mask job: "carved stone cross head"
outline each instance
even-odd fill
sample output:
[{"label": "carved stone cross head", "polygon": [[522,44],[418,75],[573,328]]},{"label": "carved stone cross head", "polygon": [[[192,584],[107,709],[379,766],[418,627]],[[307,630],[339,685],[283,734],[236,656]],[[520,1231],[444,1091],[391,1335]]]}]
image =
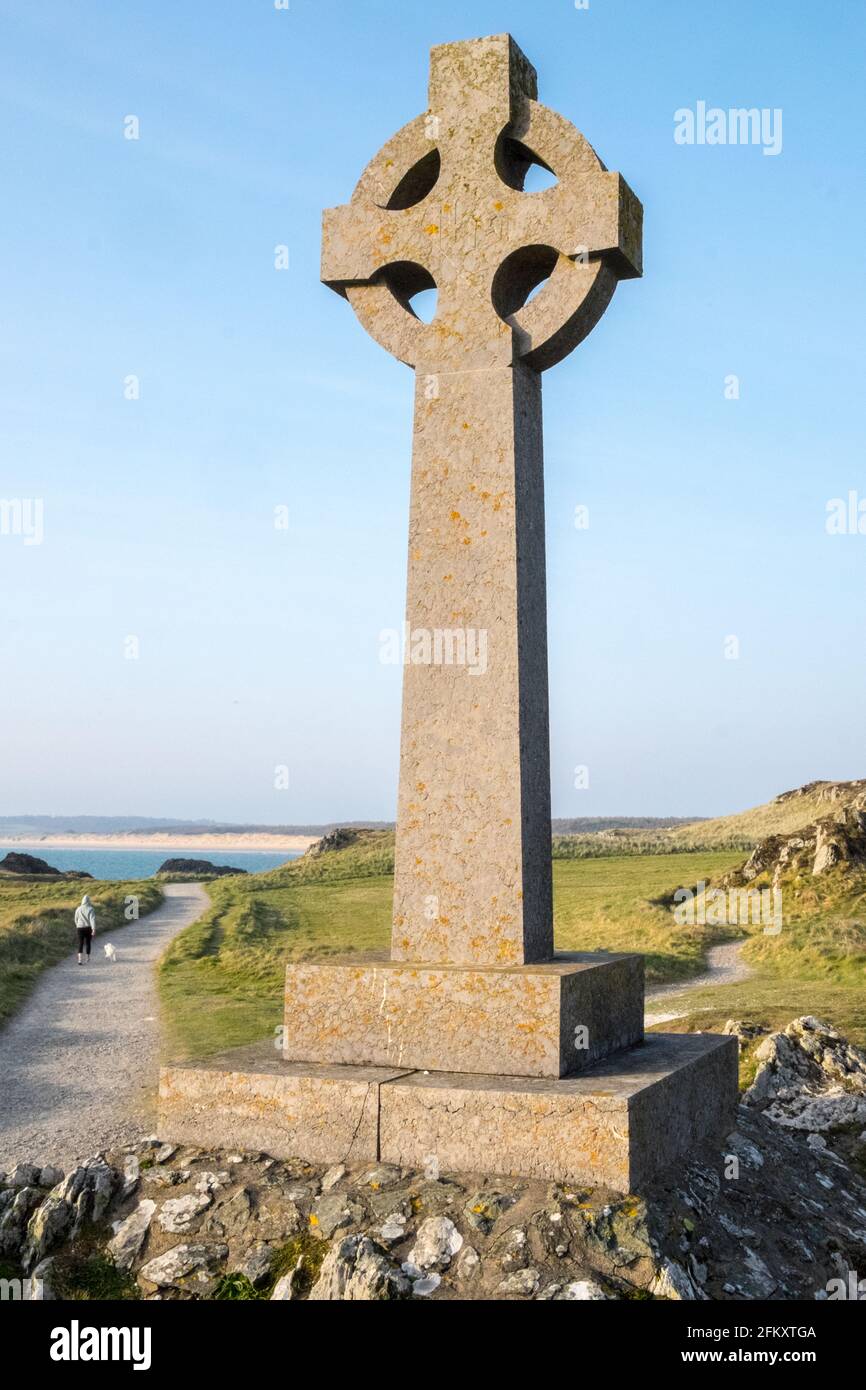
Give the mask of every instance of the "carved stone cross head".
[{"label": "carved stone cross head", "polygon": [[[566,120],[537,101],[537,73],[508,34],[440,46],[432,50],[429,110],[402,128],[369,163],[348,204],[324,213],[322,280],[348,298],[366,331],[400,360],[423,371],[475,369],[523,363],[539,372],[561,360],[592,330],[607,306],[619,279],[641,276],[642,207],[620,175],[608,172],[584,137]],[[417,292],[435,286],[438,292],[436,317],[427,325],[413,313],[410,300]],[[523,192],[524,175],[534,162],[555,174],[557,184],[539,192]]]}]

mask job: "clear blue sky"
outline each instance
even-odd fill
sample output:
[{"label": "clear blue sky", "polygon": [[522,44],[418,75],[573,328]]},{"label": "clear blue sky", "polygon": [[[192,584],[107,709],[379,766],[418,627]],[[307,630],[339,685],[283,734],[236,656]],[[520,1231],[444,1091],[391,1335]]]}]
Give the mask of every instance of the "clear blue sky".
[{"label": "clear blue sky", "polygon": [[[425,108],[429,45],[509,29],[539,69],[542,100],[570,117],[645,203],[645,280],[623,284],[598,329],[545,383],[553,802],[555,815],[710,814],[740,809],[809,779],[863,776],[865,537],[826,534],[826,502],[853,489],[864,499],[864,142],[862,65],[866,7],[850,4],[595,0],[582,12],[569,0],[293,0],[287,13],[266,0],[0,2],[0,167],[5,209],[0,230],[0,498],[44,499],[44,544],[0,535],[0,709],[4,747],[0,812],[129,813],[283,822],[394,816],[401,669],[379,665],[379,631],[403,622],[413,375],[366,337],[347,305],[318,282],[320,209],[345,201],[366,162],[398,127]],[[676,145],[673,112],[697,104],[782,108],[784,150]],[[273,269],[275,244],[290,246],[290,270]],[[140,377],[141,400],[123,399],[127,375]],[[726,375],[740,376],[740,400],[724,399]],[[274,766],[289,766],[289,790],[274,790]],[[575,765],[590,767],[589,790],[573,788]],[[574,528],[575,505],[590,507],[589,531]],[[122,138],[128,114],[140,118],[140,140]],[[273,528],[276,506],[290,507],[288,531]],[[729,635],[740,638],[740,660],[724,659]],[[139,660],[124,659],[126,637],[140,639]]]}]

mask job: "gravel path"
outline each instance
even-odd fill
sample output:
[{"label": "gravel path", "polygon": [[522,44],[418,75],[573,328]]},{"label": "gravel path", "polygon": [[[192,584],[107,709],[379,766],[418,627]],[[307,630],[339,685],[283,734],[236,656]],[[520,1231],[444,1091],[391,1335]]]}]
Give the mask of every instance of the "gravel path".
[{"label": "gravel path", "polygon": [[[78,967],[75,954],[43,973],[31,997],[0,1034],[0,1169],[9,1169],[20,1161],[51,1163],[67,1170],[111,1140],[141,1137],[153,1131],[159,1051],[159,1026],[155,963],[175,935],[205,912],[210,900],[200,883],[166,885],[164,905],[112,937],[97,932],[90,964]],[[102,948],[112,938],[118,960],[109,962]]]},{"label": "gravel path", "polygon": [[709,986],[718,986],[737,983],[748,978],[754,972],[741,958],[741,951],[746,942],[741,940],[711,947],[707,953],[708,970],[703,974],[683,983],[647,991],[646,1002],[645,1026],[649,1027],[685,1017],[689,1011],[686,1007],[674,1012],[650,1012],[649,1005],[656,1005],[665,1000],[678,1000],[692,990]]}]

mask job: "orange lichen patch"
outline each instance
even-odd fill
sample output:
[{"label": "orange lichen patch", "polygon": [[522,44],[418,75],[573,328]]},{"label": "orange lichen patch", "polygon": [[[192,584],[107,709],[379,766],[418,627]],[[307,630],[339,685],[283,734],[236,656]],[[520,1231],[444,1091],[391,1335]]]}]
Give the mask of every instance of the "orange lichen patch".
[{"label": "orange lichen patch", "polygon": [[482,530],[480,533],[480,537],[482,538],[486,538],[488,536],[488,532],[486,530]]},{"label": "orange lichen patch", "polygon": [[394,164],[394,160],[389,158],[385,162],[385,168],[391,168]]},{"label": "orange lichen patch", "polygon": [[444,916],[440,916],[439,921],[440,924],[445,926],[449,925],[450,919]]},{"label": "orange lichen patch", "polygon": [[465,537],[463,540],[463,544],[466,545],[471,545],[472,542],[470,537]]},{"label": "orange lichen patch", "polygon": [[432,223],[426,227],[425,230],[428,235],[434,235],[439,232],[439,228],[437,224],[432,224]]},{"label": "orange lichen patch", "polygon": [[502,211],[505,205],[500,201],[496,201],[493,206],[496,211]]},{"label": "orange lichen patch", "polygon": [[503,825],[508,826],[513,824],[512,818],[507,818],[503,821]]},{"label": "orange lichen patch", "polygon": [[459,511],[453,510],[450,515],[452,521],[459,521],[463,519]]},{"label": "orange lichen patch", "polygon": [[426,790],[426,785],[422,782],[418,782],[416,785],[416,790],[422,794]]},{"label": "orange lichen patch", "polygon": [[463,422],[462,427],[463,431],[468,431],[471,427],[469,423],[467,422]]},{"label": "orange lichen patch", "polygon": [[311,1214],[309,1218],[309,1224],[314,1227],[319,1225],[319,1218],[315,1214]]},{"label": "orange lichen patch", "polygon": [[449,203],[444,203],[442,209],[444,213],[450,213],[452,210],[452,205]]},{"label": "orange lichen patch", "polygon": [[453,574],[449,574],[443,576],[443,582],[453,582]]}]

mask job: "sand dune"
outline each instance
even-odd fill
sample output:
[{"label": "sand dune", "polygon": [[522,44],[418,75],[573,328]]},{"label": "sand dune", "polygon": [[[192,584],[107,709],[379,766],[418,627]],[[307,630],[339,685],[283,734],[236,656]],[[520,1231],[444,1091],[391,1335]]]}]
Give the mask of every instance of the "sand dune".
[{"label": "sand dune", "polygon": [[258,832],[231,834],[191,834],[169,833],[149,834],[136,832],[127,834],[81,835],[54,835],[7,838],[3,843],[10,848],[21,845],[75,849],[181,851],[229,853],[233,851],[305,851],[319,837],[306,835],[272,834]]}]

